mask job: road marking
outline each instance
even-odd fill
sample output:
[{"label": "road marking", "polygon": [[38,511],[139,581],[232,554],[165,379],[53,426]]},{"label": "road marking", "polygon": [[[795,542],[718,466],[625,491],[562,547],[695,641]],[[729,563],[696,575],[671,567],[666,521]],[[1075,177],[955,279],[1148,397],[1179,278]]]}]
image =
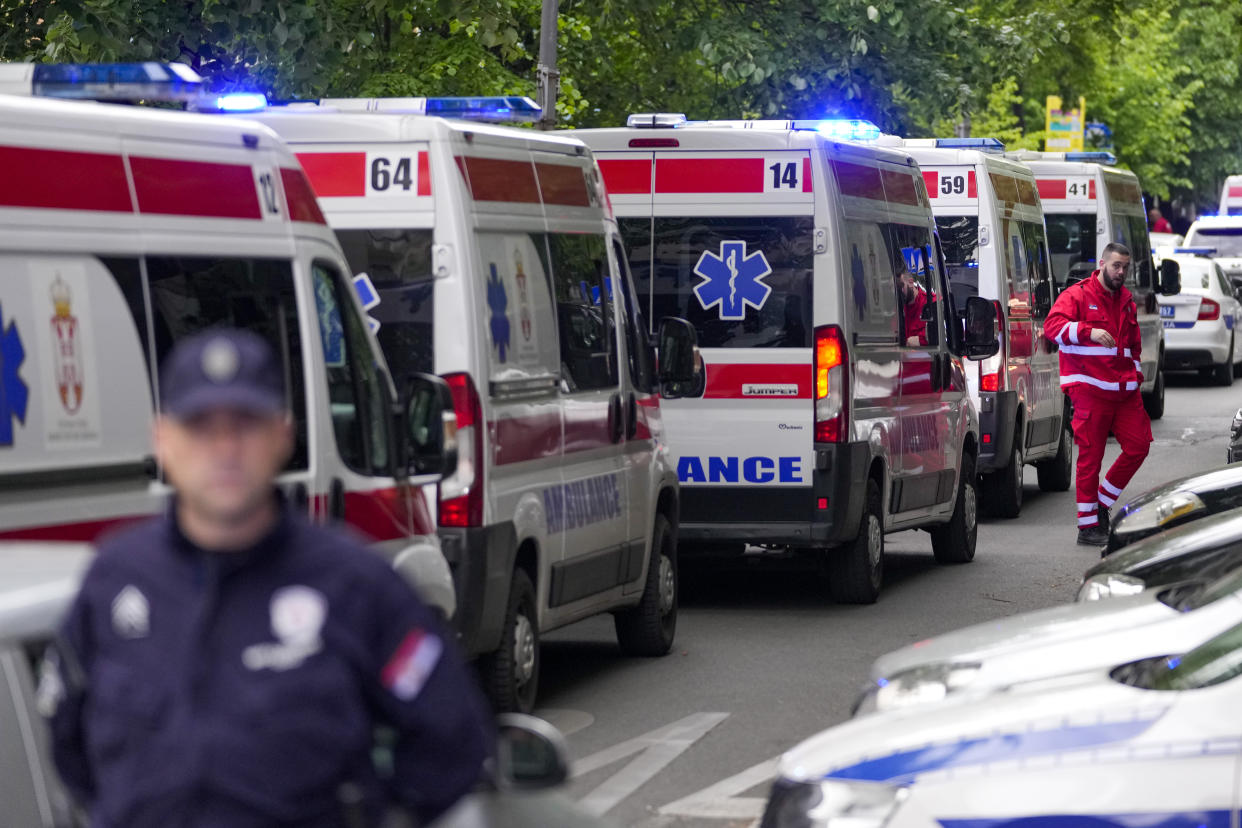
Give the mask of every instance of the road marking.
[{"label": "road marking", "polygon": [[702,819],[757,820],[761,818],[766,800],[760,797],[743,797],[738,795],[776,777],[779,757],[774,757],[757,764],[735,775],[658,809],[661,816],[693,817]]},{"label": "road marking", "polygon": [[666,726],[600,751],[573,763],[572,777],[577,778],[631,757],[632,761],[585,796],[578,802],[584,809],[595,815],[603,815],[655,776],[695,742],[728,717],[729,713],[696,713]]},{"label": "road marking", "polygon": [[565,737],[584,729],[594,723],[595,719],[593,715],[584,711],[569,709],[537,709],[534,714],[556,727]]}]

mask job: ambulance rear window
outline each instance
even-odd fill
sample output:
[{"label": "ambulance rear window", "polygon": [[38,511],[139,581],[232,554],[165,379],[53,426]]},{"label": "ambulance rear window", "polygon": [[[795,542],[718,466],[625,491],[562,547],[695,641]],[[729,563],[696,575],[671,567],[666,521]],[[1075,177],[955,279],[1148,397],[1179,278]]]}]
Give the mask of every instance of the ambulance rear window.
[{"label": "ambulance rear window", "polygon": [[641,304],[649,306],[652,324],[667,316],[681,316],[696,326],[701,347],[809,347],[812,309],[813,217],[731,217],[664,217],[624,220],[621,227]]},{"label": "ambulance rear window", "polygon": [[416,373],[434,373],[434,299],[432,257],[433,229],[372,229],[368,230],[338,230],[337,235],[353,274],[367,273],[381,301],[366,312],[380,324],[377,337],[395,381],[400,384],[404,378]]},{"label": "ambulance rear window", "polygon": [[1066,214],[1046,213],[1047,242],[1052,262],[1053,273],[1058,289],[1064,288],[1071,273],[1076,280],[1084,277],[1095,269],[1096,255],[1096,217],[1094,213],[1080,214]]},{"label": "ambulance rear window", "polygon": [[979,266],[978,255],[978,218],[973,216],[940,216],[936,218],[947,274],[956,307],[965,307],[966,298],[978,295]]}]

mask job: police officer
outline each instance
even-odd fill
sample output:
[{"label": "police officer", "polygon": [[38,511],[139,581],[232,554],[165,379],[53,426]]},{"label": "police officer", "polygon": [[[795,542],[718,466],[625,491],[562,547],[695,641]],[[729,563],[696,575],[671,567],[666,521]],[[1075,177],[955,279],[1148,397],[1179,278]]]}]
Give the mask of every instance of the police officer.
[{"label": "police officer", "polygon": [[[165,515],[103,541],[65,623],[40,693],[45,713],[50,715],[56,766],[97,826],[373,826],[390,802],[406,807],[423,823],[439,815],[475,784],[492,747],[493,732],[484,702],[436,618],[384,561],[348,535],[312,525],[283,500],[273,484],[293,449],[293,429],[285,402],[280,364],[264,340],[250,332],[215,329],[182,341],[166,360],[161,377],[162,410],[155,427],[156,457],[176,492]],[[373,759],[376,728],[388,734],[388,772],[380,774]]]}]

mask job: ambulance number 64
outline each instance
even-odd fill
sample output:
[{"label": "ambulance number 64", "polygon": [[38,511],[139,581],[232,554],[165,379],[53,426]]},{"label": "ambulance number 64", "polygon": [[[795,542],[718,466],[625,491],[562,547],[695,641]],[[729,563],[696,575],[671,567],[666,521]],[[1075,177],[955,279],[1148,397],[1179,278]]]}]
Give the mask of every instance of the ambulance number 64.
[{"label": "ambulance number 64", "polygon": [[412,159],[408,157],[392,158],[381,156],[371,156],[369,170],[369,191],[383,193],[392,191],[409,192],[415,185],[415,168]]}]

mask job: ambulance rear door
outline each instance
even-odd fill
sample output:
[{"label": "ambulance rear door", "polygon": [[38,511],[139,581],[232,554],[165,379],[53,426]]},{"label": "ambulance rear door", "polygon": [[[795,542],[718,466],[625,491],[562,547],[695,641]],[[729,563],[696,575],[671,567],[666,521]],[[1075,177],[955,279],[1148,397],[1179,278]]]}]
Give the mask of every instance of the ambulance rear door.
[{"label": "ambulance rear door", "polygon": [[1219,211],[1219,215],[1242,215],[1242,175],[1228,176],[1223,186]]},{"label": "ambulance rear door", "polygon": [[1032,162],[1038,192],[1043,209],[1053,274],[1058,292],[1072,282],[1087,277],[1097,266],[1098,249],[1107,241],[1106,218],[1099,214],[1097,173],[1089,166],[1051,162]]},{"label": "ambulance rear door", "polygon": [[649,153],[598,153],[640,294],[654,327],[666,316],[684,317],[695,326],[705,369],[704,387],[661,402],[663,420],[681,481],[681,535],[685,539],[796,543],[809,540],[812,471],[811,340],[813,333],[812,306],[816,217],[809,150],[793,150],[765,135],[773,150],[705,150],[708,140],[685,133],[679,149]]}]

